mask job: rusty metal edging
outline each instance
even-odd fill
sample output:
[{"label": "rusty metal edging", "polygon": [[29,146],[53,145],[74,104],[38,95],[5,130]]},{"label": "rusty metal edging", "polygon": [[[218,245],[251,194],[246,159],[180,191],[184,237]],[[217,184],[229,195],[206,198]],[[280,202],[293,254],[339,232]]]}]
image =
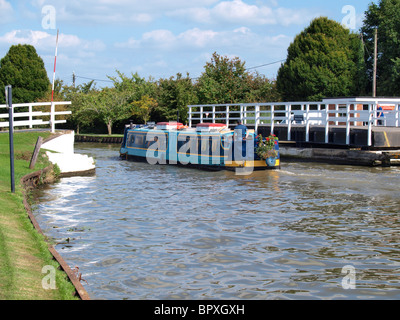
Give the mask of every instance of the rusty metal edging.
[{"label": "rusty metal edging", "polygon": [[[27,199],[27,189],[29,185],[36,187],[36,183],[33,179],[39,179],[43,173],[46,173],[52,170],[52,166],[51,166],[44,169],[27,175],[21,178],[20,182],[23,186],[23,200],[24,206],[28,214],[30,220],[37,231],[44,236],[45,235],[36,220],[33,214],[30,206]],[[76,275],[62,257],[55,249],[55,248],[48,243],[48,248],[54,259],[59,263],[61,268],[67,275],[71,282],[74,286],[77,293],[81,300],[90,300],[89,294],[88,294]],[[27,183],[32,180],[31,184]]]}]

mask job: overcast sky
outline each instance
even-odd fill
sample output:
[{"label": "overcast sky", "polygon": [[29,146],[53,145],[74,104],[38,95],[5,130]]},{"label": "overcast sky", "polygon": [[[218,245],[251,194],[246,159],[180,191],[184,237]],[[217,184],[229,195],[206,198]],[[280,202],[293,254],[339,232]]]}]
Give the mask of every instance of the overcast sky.
[{"label": "overcast sky", "polygon": [[195,78],[201,75],[205,63],[209,61],[213,52],[230,57],[238,57],[245,62],[247,68],[259,67],[254,69],[270,78],[275,78],[280,64],[264,65],[286,59],[288,46],[293,40],[315,17],[324,16],[346,24],[353,32],[358,32],[362,24],[363,16],[371,0],[339,0],[333,1],[309,0],[174,0],[26,0],[0,0],[0,58],[4,57],[12,44],[32,44],[44,61],[51,81],[53,73],[57,29],[60,33],[57,62],[56,77],[62,79],[66,84],[71,84],[73,71],[77,76],[77,84],[95,79],[98,86],[110,85],[107,76],[116,76],[116,69],[127,75],[136,72],[142,77],[169,78],[179,72],[183,74],[189,73],[190,77]]}]

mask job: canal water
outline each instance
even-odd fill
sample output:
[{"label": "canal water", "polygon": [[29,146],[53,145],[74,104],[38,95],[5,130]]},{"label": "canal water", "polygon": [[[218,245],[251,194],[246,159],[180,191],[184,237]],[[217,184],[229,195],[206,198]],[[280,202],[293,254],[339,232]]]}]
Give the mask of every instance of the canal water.
[{"label": "canal water", "polygon": [[76,144],[74,152],[92,155],[96,160],[96,176],[65,178],[53,185],[46,186],[36,192],[35,216],[44,232],[57,243],[55,247],[72,269],[78,266],[84,280],[82,283],[92,299],[120,300],[125,299],[193,299],[253,299],[400,299],[400,190],[400,168],[373,168],[290,162],[283,162],[280,171],[255,172],[250,176],[239,176],[231,172],[211,172],[172,166],[154,166],[144,163],[123,161],[118,158],[118,145],[88,144]]}]

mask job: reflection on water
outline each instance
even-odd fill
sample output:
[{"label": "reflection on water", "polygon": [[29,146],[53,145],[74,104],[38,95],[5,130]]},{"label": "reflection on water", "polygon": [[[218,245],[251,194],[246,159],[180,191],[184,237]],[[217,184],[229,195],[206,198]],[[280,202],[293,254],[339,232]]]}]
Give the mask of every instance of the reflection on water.
[{"label": "reflection on water", "polygon": [[[92,299],[381,299],[398,299],[400,295],[400,273],[399,168],[370,168],[301,163],[283,163],[280,171],[255,172],[250,176],[237,176],[231,172],[210,172],[171,166],[152,166],[146,163],[127,162],[118,160],[118,146],[107,146],[96,144],[77,144],[75,150],[96,158],[97,173],[95,177],[78,177],[62,179],[59,183],[44,188],[37,193],[38,202],[35,214],[44,232],[58,243],[56,248],[72,268],[78,266],[89,284],[83,283]],[[341,272],[345,265],[354,266],[356,273],[355,290],[346,290],[341,286],[346,273]]]}]

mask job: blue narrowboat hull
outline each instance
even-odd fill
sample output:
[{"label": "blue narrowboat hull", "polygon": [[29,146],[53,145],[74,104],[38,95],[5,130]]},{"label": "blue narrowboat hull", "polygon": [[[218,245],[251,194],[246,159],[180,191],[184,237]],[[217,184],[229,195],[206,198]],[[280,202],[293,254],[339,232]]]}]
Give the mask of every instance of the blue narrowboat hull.
[{"label": "blue narrowboat hull", "polygon": [[126,127],[124,137],[121,147],[120,154],[122,159],[131,159],[137,161],[146,161],[151,164],[168,164],[183,165],[202,169],[213,170],[233,170],[242,169],[257,170],[276,169],[280,168],[279,144],[274,145],[278,156],[268,161],[259,158],[255,152],[256,143],[255,134],[250,132],[248,139],[244,140],[233,140],[233,131],[227,130],[221,132],[203,131],[197,131],[193,129],[185,129],[181,130],[175,129],[164,130],[155,128],[132,128]]}]

